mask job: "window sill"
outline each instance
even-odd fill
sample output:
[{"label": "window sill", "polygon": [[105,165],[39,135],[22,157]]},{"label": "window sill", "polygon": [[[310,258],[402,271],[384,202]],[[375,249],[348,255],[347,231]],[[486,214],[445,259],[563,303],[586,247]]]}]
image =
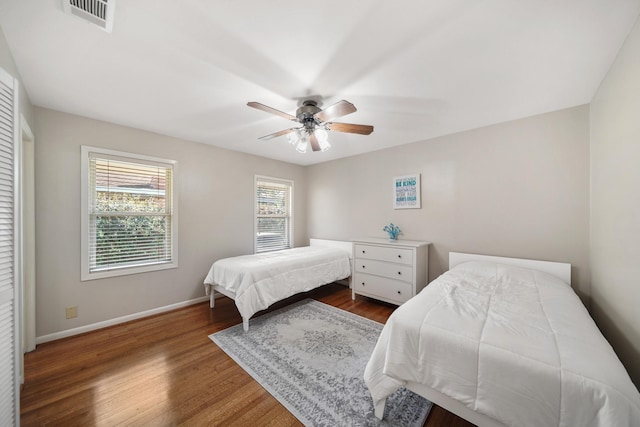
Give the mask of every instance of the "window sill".
[{"label": "window sill", "polygon": [[117,268],[101,271],[92,272],[84,271],[81,272],[81,281],[86,281],[123,276],[158,271],[169,269],[173,269],[178,267],[177,261],[169,263],[165,263],[151,264],[133,267],[125,267]]}]

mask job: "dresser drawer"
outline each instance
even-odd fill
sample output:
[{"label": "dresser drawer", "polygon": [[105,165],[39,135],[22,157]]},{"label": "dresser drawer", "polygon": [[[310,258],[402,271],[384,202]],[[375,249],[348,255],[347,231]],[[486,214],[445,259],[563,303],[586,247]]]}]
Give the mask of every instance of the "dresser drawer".
[{"label": "dresser drawer", "polygon": [[413,278],[413,268],[409,266],[367,259],[355,259],[355,271],[397,280],[408,282],[412,282]]},{"label": "dresser drawer", "polygon": [[411,298],[412,294],[412,290],[411,285],[407,283],[361,273],[355,273],[353,281],[354,291],[360,294],[365,294],[374,297],[378,297],[396,302],[402,304]]},{"label": "dresser drawer", "polygon": [[409,249],[391,247],[371,246],[372,245],[355,244],[355,254],[356,259],[363,258],[398,263],[408,265],[412,265],[413,261],[413,251]]}]

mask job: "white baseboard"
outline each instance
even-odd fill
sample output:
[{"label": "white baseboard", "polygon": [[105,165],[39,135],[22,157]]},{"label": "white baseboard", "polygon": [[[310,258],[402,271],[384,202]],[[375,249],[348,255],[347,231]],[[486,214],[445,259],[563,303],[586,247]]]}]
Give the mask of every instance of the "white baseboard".
[{"label": "white baseboard", "polygon": [[38,337],[36,337],[36,344],[39,344],[84,333],[111,326],[130,321],[173,310],[206,301],[209,301],[209,297],[205,296],[190,300],[133,314],[120,317],[83,326],[62,331]]}]

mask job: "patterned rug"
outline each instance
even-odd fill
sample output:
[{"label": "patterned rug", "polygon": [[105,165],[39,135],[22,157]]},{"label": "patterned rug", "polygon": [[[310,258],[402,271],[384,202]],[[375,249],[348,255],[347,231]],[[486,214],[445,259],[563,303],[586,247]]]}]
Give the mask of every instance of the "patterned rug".
[{"label": "patterned rug", "polygon": [[375,419],[372,400],[363,379],[364,369],[372,352],[383,325],[365,318],[310,299],[306,299],[276,311],[268,313],[251,320],[249,331],[245,333],[240,324],[208,336],[306,426],[422,426],[431,408],[431,402],[403,388],[397,391],[387,399],[384,420]]}]

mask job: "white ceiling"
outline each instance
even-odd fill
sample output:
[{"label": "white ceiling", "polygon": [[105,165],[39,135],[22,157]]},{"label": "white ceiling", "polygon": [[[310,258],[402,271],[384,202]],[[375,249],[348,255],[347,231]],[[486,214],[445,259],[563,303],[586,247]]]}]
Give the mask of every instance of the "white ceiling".
[{"label": "white ceiling", "polygon": [[[297,164],[307,165],[588,103],[640,13],[640,0],[427,0],[405,1],[374,0],[305,2],[289,0],[117,0],[112,34],[62,11],[62,0],[0,0],[0,23],[32,103],[49,108]],[[259,102],[292,114],[306,96],[320,96],[325,107],[343,98],[355,104],[359,111],[336,121],[375,125],[374,133],[368,136],[330,132],[331,151],[300,154],[282,137],[264,142],[256,138],[292,126],[287,120],[246,106],[247,101]]]}]

